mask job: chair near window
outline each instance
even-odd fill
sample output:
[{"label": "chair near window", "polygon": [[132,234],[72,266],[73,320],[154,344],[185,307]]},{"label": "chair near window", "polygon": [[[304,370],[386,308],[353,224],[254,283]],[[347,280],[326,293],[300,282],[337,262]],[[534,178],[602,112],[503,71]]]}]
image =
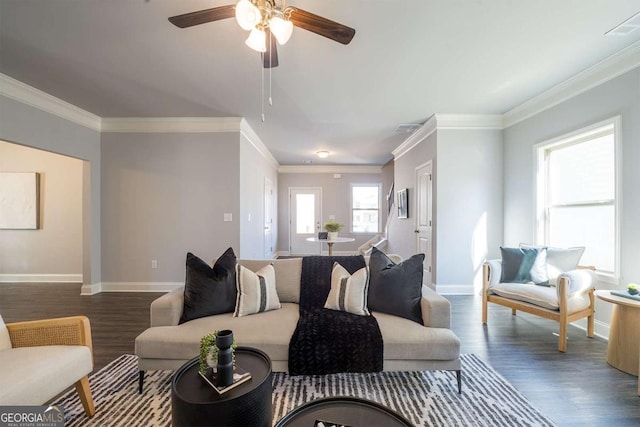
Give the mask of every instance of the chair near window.
[{"label": "chair near window", "polygon": [[586,267],[578,266],[579,259],[584,251],[584,247],[563,249],[557,248],[540,248],[522,244],[520,248],[501,248],[503,259],[489,260],[483,264],[482,315],[482,324],[487,324],[488,302],[511,308],[513,316],[517,310],[558,322],[559,326],[558,351],[567,352],[567,327],[569,323],[587,317],[587,337],[593,337],[594,333],[595,310],[594,285],[596,280],[594,267]]}]

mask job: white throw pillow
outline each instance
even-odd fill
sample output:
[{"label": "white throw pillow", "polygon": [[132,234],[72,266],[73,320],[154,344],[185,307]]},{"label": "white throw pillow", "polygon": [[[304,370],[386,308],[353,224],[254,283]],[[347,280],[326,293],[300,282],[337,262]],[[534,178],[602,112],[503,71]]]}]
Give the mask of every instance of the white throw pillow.
[{"label": "white throw pillow", "polygon": [[3,320],[1,314],[0,317],[0,350],[4,350],[12,348],[12,344],[10,338],[8,330]]},{"label": "white throw pillow", "polygon": [[342,266],[336,262],[333,267],[331,278],[331,289],[327,298],[324,308],[352,313],[352,314],[369,316],[370,313],[367,307],[367,302],[369,283],[369,273],[367,268],[363,268],[357,271],[352,275]]},{"label": "white throw pillow", "polygon": [[237,263],[236,268],[236,275],[237,297],[234,317],[239,317],[282,308],[281,306],[276,289],[275,271],[272,263],[255,272]]},{"label": "white throw pillow", "polygon": [[[549,284],[556,286],[559,275],[576,269],[585,250],[585,247],[558,248],[556,247],[547,247],[547,257],[546,261],[547,267],[547,272],[549,279]],[[521,243],[520,248],[539,248],[543,246],[537,246]]]}]

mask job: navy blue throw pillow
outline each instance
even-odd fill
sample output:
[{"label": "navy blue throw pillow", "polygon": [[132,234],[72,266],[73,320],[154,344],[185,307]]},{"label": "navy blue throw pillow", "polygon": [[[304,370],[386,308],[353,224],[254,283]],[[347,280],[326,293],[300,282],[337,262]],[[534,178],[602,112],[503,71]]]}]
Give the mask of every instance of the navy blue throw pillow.
[{"label": "navy blue throw pillow", "polygon": [[235,275],[236,257],[231,247],[216,261],[213,268],[197,256],[189,252],[186,259],[186,273],[183,311],[179,324],[195,319],[217,314],[233,312],[235,308],[237,293]]},{"label": "navy blue throw pillow", "polygon": [[370,280],[368,298],[368,307],[370,311],[376,311],[394,315],[412,320],[423,325],[421,307],[423,268],[424,254],[417,254],[398,264],[395,263],[382,252],[373,246],[369,263],[370,273]]}]

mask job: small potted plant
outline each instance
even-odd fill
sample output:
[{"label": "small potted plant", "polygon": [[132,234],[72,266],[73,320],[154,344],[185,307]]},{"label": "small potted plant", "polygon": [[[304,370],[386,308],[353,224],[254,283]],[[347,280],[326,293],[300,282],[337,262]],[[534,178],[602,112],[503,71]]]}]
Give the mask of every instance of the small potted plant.
[{"label": "small potted plant", "polygon": [[338,235],[338,233],[344,226],[344,225],[333,220],[330,220],[324,224],[324,228],[328,233],[328,240],[333,240],[337,239]]}]

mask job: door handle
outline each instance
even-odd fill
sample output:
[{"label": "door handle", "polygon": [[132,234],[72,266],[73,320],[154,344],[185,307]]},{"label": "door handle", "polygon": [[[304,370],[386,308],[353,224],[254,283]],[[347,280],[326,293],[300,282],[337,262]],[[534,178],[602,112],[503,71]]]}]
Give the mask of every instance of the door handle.
[{"label": "door handle", "polygon": [[415,231],[414,229],[414,233],[418,234],[420,231],[416,229]]}]

